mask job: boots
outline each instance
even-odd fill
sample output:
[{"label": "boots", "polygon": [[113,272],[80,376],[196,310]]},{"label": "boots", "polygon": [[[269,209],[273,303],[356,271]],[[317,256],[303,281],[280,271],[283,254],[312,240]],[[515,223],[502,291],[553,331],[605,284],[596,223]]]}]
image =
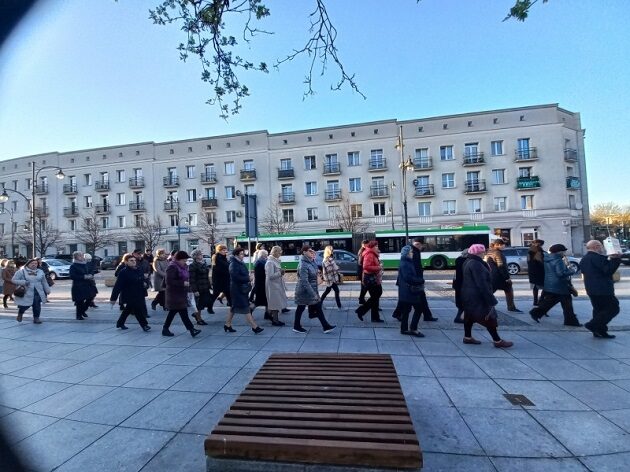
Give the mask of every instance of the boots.
[{"label": "boots", "polygon": [[270,318],[271,316],[271,324],[274,326],[283,326],[286,324],[285,323],[279,320],[278,317],[278,311],[276,310],[272,310],[271,313]]},{"label": "boots", "polygon": [[196,321],[197,325],[207,325],[207,322],[206,322],[202,319],[201,314],[200,312],[194,312],[193,315]]}]

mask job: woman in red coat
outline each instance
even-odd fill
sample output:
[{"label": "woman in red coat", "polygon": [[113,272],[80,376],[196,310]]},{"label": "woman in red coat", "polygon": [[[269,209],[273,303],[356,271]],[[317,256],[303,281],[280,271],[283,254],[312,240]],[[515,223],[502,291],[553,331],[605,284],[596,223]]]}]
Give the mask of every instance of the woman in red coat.
[{"label": "woman in red coat", "polygon": [[379,301],[382,294],[382,277],[383,271],[379,256],[380,252],[377,243],[374,239],[367,244],[362,254],[363,258],[362,265],[363,274],[362,283],[367,289],[370,296],[369,300],[364,304],[359,306],[355,311],[360,320],[363,321],[363,316],[369,311],[371,311],[371,322],[383,322],[379,315]]}]

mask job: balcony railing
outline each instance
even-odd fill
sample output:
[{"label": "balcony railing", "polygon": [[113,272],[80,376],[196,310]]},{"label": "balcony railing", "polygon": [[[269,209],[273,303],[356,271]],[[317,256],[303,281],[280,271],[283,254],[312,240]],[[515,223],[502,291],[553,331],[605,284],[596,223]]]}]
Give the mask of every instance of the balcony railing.
[{"label": "balcony railing", "polygon": [[40,195],[48,194],[49,189],[48,184],[45,184],[42,183],[35,185],[35,194]]},{"label": "balcony railing", "polygon": [[70,194],[76,194],[78,191],[77,185],[75,184],[64,184],[63,187],[63,193],[67,195]]},{"label": "balcony railing", "polygon": [[538,176],[532,176],[528,177],[519,177],[517,180],[517,190],[524,190],[537,189],[541,187],[540,180]]},{"label": "balcony railing", "polygon": [[469,219],[473,221],[483,220],[484,216],[483,212],[479,211],[475,212],[473,212],[469,213]]},{"label": "balcony railing", "polygon": [[179,187],[179,178],[176,176],[165,176],[167,177],[163,177],[163,186],[166,188]]},{"label": "balcony railing", "polygon": [[72,207],[67,207],[63,208],[63,216],[66,217],[75,217],[79,215],[79,212],[78,207],[74,206],[70,206]]},{"label": "balcony railing", "polygon": [[279,194],[279,203],[282,204],[291,204],[295,203],[295,193],[293,192],[283,192]]},{"label": "balcony railing", "polygon": [[336,175],[341,173],[340,166],[341,165],[337,162],[333,163],[330,163],[324,164],[323,175]]},{"label": "balcony railing", "polygon": [[257,177],[255,169],[242,169],[240,172],[240,179],[241,181],[245,181],[256,180]]},{"label": "balcony railing", "polygon": [[581,188],[581,180],[579,177],[571,176],[566,178],[566,188],[570,190],[577,190]]},{"label": "balcony railing", "polygon": [[537,150],[535,147],[524,149],[519,149],[515,150],[515,161],[525,161],[536,160],[538,159]]},{"label": "balcony railing", "polygon": [[100,205],[95,205],[95,213],[100,215],[109,214],[110,214],[110,205],[108,204],[98,204]]},{"label": "balcony railing", "polygon": [[463,159],[463,165],[466,166],[470,166],[481,165],[485,163],[484,155],[483,151],[478,153],[474,153],[464,154]]},{"label": "balcony railing", "polygon": [[389,195],[389,187],[385,185],[372,185],[370,188],[370,197],[374,198],[383,197],[388,197]]},{"label": "balcony railing", "polygon": [[95,181],[95,190],[98,191],[109,191],[110,189],[110,185],[109,180],[99,180]]},{"label": "balcony railing", "polygon": [[217,208],[218,206],[218,200],[215,198],[202,198],[201,203],[202,208]]},{"label": "balcony railing", "polygon": [[146,187],[145,186],[145,180],[143,176],[136,176],[138,177],[133,177],[129,178],[129,187],[133,189],[142,188]]},{"label": "balcony railing", "polygon": [[569,148],[565,148],[567,149],[564,149],[564,160],[567,162],[576,162],[578,157],[576,149]]},{"label": "balcony railing", "polygon": [[377,171],[386,170],[387,168],[386,158],[381,158],[377,159],[370,159],[368,165],[368,171]]},{"label": "balcony railing", "polygon": [[179,202],[177,201],[165,201],[164,204],[164,211],[177,211],[179,208]]},{"label": "balcony railing", "polygon": [[325,201],[334,201],[341,200],[341,190],[339,189],[334,189],[330,190],[326,190],[325,193]]},{"label": "balcony railing", "polygon": [[132,211],[145,211],[146,209],[145,202],[141,201],[133,201],[129,203],[129,210]]},{"label": "balcony railing", "polygon": [[216,184],[217,182],[217,177],[216,172],[212,171],[205,171],[207,172],[201,174],[200,176],[200,180],[202,184]]},{"label": "balcony railing", "polygon": [[413,159],[414,170],[428,170],[433,168],[432,159],[431,157],[417,157]]},{"label": "balcony railing", "polygon": [[468,194],[473,193],[477,193],[486,192],[486,184],[485,180],[478,180],[472,179],[474,180],[466,180],[465,185],[464,192]]},{"label": "balcony railing", "polygon": [[278,179],[290,179],[295,177],[294,168],[286,169],[279,168],[278,171]]},{"label": "balcony railing", "polygon": [[431,197],[435,195],[434,189],[434,185],[432,184],[428,184],[426,185],[422,185],[416,186],[414,192],[414,196],[419,198],[426,197]]}]

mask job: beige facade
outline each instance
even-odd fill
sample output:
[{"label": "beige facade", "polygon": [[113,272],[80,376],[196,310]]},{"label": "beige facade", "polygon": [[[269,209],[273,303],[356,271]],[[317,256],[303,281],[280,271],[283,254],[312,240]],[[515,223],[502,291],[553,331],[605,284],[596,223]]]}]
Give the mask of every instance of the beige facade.
[{"label": "beige facade", "polygon": [[[411,158],[413,168],[406,172],[409,228],[418,228],[483,223],[519,246],[535,238],[566,245],[575,254],[581,254],[590,231],[584,149],[580,115],[551,104],[403,121],[391,120],[273,134],[264,131],[160,143],[150,142],[18,158],[0,162],[0,185],[30,195],[31,161],[36,167],[61,166],[67,178],[60,181],[54,178],[54,170],[39,173],[36,208],[46,210],[46,224],[63,232],[56,251],[65,253],[85,246],[75,237],[84,217],[94,216],[116,242],[96,253],[114,255],[139,245],[133,230],[138,217],[152,221],[159,216],[164,229],[160,245],[172,249],[178,245],[177,209],[179,205],[181,247],[189,250],[198,245],[207,251],[207,245],[199,235],[202,221],[211,216],[222,239],[235,237],[245,229],[244,207],[236,192],[257,194],[259,221],[274,204],[286,218],[295,220],[294,232],[322,231],[337,225],[334,215],[337,207],[348,201],[372,231],[403,228],[401,153],[395,146],[402,126],[404,159]],[[14,219],[13,240],[28,222],[28,206],[24,199],[12,193],[0,216],[0,251],[11,255],[11,211]],[[26,254],[26,244],[18,243],[18,251]]]}]

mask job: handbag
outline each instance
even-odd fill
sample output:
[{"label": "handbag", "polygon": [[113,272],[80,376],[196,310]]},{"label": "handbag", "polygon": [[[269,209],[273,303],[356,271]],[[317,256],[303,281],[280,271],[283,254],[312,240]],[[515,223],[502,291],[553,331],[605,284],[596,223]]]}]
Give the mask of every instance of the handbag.
[{"label": "handbag", "polygon": [[14,291],[13,295],[20,298],[25,296],[26,292],[26,287],[21,285],[18,285]]},{"label": "handbag", "polygon": [[377,285],[377,278],[375,274],[364,274],[363,280],[363,284],[367,287],[373,287]]},{"label": "handbag", "polygon": [[46,281],[50,288],[51,287],[55,284],[55,283],[51,276],[49,275],[45,275]]},{"label": "handbag", "polygon": [[420,294],[423,290],[423,286],[419,285],[416,285],[408,284],[408,287],[411,293],[416,294]]}]

